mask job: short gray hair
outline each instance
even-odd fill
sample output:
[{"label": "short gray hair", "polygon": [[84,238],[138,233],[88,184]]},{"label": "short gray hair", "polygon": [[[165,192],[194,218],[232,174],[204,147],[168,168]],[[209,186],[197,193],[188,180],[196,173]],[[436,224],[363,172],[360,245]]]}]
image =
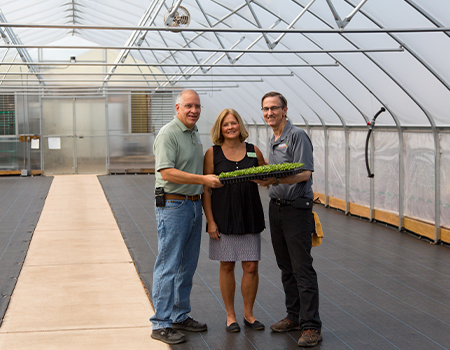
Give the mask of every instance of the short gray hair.
[{"label": "short gray hair", "polygon": [[189,89],[184,89],[186,90],[182,90],[178,95],[176,100],[176,104],[181,104],[182,100],[183,102],[183,97],[185,93],[193,93],[199,96],[197,92],[195,90]]}]

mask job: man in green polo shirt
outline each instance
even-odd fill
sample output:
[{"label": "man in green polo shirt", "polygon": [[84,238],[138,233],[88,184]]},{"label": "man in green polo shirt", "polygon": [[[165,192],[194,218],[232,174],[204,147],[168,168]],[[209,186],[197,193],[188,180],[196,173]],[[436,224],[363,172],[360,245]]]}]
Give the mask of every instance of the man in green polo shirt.
[{"label": "man in green polo shirt", "polygon": [[152,296],[155,314],[151,319],[153,331],[151,337],[169,344],[177,344],[186,341],[185,335],[180,330],[199,332],[207,330],[207,325],[189,317],[192,282],[199,256],[202,224],[202,207],[200,196],[203,191],[203,185],[213,188],[222,186],[216,175],[203,175],[203,151],[196,123],[200,116],[201,108],[199,95],[194,90],[184,90],[178,96],[175,107],[177,113],[173,120],[160,130],[155,140],[153,148],[155,156],[156,183],[155,187],[156,203],[155,209],[158,234],[158,255],[154,268]]}]

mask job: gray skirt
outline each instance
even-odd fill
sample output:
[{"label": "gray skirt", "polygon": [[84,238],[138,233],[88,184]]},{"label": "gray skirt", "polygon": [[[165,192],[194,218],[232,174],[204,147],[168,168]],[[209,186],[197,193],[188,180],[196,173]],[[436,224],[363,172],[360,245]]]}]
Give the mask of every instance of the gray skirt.
[{"label": "gray skirt", "polygon": [[212,260],[225,261],[229,262],[234,261],[259,261],[261,253],[261,234],[230,235],[221,234],[219,242],[211,238],[210,237],[209,254],[209,258]]}]

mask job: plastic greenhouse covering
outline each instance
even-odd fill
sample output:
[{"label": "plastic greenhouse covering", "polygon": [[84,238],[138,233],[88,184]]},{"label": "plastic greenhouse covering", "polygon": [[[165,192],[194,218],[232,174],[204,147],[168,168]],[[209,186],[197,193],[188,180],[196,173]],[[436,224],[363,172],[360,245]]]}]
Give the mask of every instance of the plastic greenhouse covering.
[{"label": "plastic greenhouse covering", "polygon": [[[127,161],[134,170],[148,167],[154,137],[162,125],[173,117],[175,96],[184,88],[195,89],[200,95],[203,108],[198,125],[205,151],[211,144],[208,131],[223,108],[235,108],[243,118],[250,133],[249,141],[255,143],[267,156],[271,130],[265,125],[260,108],[262,95],[269,91],[280,91],[288,100],[288,119],[307,131],[313,143],[315,160],[314,189],[325,205],[414,232],[435,242],[450,242],[450,69],[450,2],[446,0],[226,0],[120,0],[46,0],[0,0],[0,113],[0,171],[41,171],[45,174],[92,172],[93,163],[104,162],[103,172],[113,172]],[[64,170],[58,169],[46,146],[58,136],[67,149]],[[40,147],[31,149],[31,138],[40,138]],[[58,109],[74,119],[58,120]],[[84,139],[64,139],[77,133],[85,135]],[[374,117],[381,108],[385,109],[374,122]],[[96,142],[95,152],[87,150]],[[371,135],[365,148],[369,129]]]}]

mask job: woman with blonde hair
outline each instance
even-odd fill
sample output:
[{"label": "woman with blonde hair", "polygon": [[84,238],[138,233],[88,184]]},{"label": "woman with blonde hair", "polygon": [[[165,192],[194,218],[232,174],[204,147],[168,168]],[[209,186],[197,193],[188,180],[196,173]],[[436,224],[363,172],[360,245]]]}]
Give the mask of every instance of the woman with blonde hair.
[{"label": "woman with blonde hair", "polygon": [[[207,222],[207,230],[210,237],[209,259],[220,261],[219,284],[227,315],[226,330],[230,332],[240,332],[240,327],[237,321],[234,307],[235,285],[235,279],[234,270],[236,261],[242,261],[243,275],[241,283],[241,289],[244,305],[244,324],[254,330],[264,330],[264,325],[253,316],[253,307],[256,297],[259,279],[258,270],[258,262],[260,258],[261,242],[260,233],[265,229],[264,215],[257,184],[253,182],[242,182],[223,185],[221,188],[214,189],[204,186],[203,206]],[[217,118],[210,132],[214,146],[207,150],[204,161],[204,174],[217,174],[265,164],[264,157],[257,147],[244,141],[249,136],[244,124],[238,112],[233,109],[224,109]]]}]

